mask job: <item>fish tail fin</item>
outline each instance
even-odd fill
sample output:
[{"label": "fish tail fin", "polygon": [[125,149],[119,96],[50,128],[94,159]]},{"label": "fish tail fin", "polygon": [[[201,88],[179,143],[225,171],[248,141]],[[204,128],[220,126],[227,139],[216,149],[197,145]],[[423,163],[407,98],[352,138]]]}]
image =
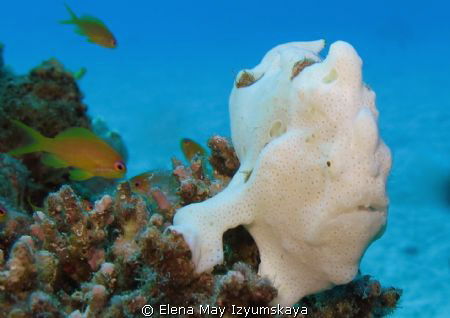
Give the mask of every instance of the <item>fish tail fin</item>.
[{"label": "fish tail fin", "polygon": [[41,151],[45,151],[48,139],[39,133],[39,132],[17,120],[10,120],[14,125],[25,133],[30,140],[28,144],[24,146],[19,147],[8,152],[9,155],[14,156],[18,156],[29,153]]},{"label": "fish tail fin", "polygon": [[67,10],[70,15],[71,19],[69,20],[65,20],[59,21],[59,23],[64,24],[74,24],[78,19],[74,12],[72,10],[65,1],[64,4]]}]

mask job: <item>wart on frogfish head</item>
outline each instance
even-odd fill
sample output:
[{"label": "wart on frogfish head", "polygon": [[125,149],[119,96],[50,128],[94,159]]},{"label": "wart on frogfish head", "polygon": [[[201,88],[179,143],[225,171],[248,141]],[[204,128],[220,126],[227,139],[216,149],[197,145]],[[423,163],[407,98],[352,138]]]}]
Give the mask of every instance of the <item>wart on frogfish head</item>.
[{"label": "wart on frogfish head", "polygon": [[242,71],[237,75],[239,76],[235,82],[236,88],[241,88],[249,86],[253,84],[261,78],[261,76],[257,78],[255,76],[252,72],[245,70],[243,71]]}]

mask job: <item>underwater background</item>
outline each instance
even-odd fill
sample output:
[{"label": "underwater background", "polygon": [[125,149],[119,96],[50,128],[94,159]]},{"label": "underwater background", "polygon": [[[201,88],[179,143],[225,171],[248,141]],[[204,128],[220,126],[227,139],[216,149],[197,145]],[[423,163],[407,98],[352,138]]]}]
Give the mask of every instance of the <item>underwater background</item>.
[{"label": "underwater background", "polygon": [[328,44],[342,39],[353,45],[362,59],[364,81],[376,92],[381,135],[393,153],[393,165],[388,184],[390,202],[388,226],[384,236],[369,247],[361,263],[362,273],[372,275],[385,285],[404,289],[401,302],[392,317],[450,317],[450,120],[450,37],[449,5],[442,1],[311,2],[301,1],[125,1],[67,1],[77,15],[88,13],[100,18],[106,23],[117,39],[119,47],[110,49],[91,44],[74,32],[72,26],[58,24],[59,20],[68,19],[68,14],[62,1],[36,1],[3,1],[0,16],[0,41],[5,44],[4,61],[19,75],[51,57],[55,57],[73,71],[85,66],[87,73],[79,83],[90,116],[103,118],[113,130],[118,131],[124,140],[129,152],[127,177],[155,168],[169,168],[171,156],[182,157],[179,147],[179,139],[187,137],[204,144],[213,133],[229,137],[228,97],[238,70],[255,66],[269,49],[279,44],[291,41],[306,41],[324,38]]}]

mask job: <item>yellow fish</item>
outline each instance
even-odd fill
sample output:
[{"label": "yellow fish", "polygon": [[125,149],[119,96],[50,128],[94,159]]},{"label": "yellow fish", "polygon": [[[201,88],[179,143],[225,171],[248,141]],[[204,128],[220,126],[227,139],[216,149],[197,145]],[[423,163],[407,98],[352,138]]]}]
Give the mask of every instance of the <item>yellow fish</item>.
[{"label": "yellow fish", "polygon": [[167,193],[175,193],[179,185],[177,180],[175,176],[174,177],[170,171],[162,171],[157,170],[153,171],[147,172],[137,175],[129,180],[132,192],[138,193],[145,196],[150,196],[152,191],[152,187],[156,187],[162,190]]},{"label": "yellow fish", "polygon": [[190,162],[193,157],[197,154],[201,154],[199,155],[204,156],[207,154],[205,149],[200,145],[196,142],[192,140],[187,138],[183,138],[180,142],[180,146],[183,153],[183,154],[188,162]]},{"label": "yellow fish", "polygon": [[117,45],[117,41],[113,35],[102,21],[94,17],[85,15],[78,18],[75,14],[65,2],[66,8],[71,16],[70,20],[61,21],[60,23],[65,24],[73,24],[77,27],[75,31],[78,34],[88,37],[88,42],[95,43],[103,47],[110,48],[115,48]]},{"label": "yellow fish", "polygon": [[167,210],[173,205],[171,204],[178,200],[176,193],[178,189],[179,184],[175,176],[174,177],[170,171],[162,171],[157,170],[149,172],[143,173],[134,177],[129,180],[132,191],[144,196],[149,203],[156,203],[156,206],[163,210]]},{"label": "yellow fish", "polygon": [[121,156],[109,145],[86,128],[78,127],[70,128],[62,132],[53,138],[47,138],[32,128],[16,120],[10,121],[26,133],[31,140],[30,144],[11,150],[8,154],[14,156],[36,152],[47,152],[42,158],[43,163],[54,168],[58,168],[73,167],[70,171],[70,176],[71,180],[80,181],[86,180],[95,176],[111,179],[116,178],[122,178],[126,172],[126,166]]}]

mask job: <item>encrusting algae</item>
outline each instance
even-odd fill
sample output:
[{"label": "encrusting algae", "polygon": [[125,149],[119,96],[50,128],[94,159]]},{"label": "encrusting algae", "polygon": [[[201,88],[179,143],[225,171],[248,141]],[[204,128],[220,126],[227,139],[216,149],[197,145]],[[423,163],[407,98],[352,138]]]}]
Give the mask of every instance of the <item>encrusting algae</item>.
[{"label": "encrusting algae", "polygon": [[[142,306],[149,305],[156,309],[153,317],[162,317],[159,312],[160,304],[186,308],[192,305],[194,317],[207,317],[198,310],[200,305],[221,306],[226,308],[224,317],[233,317],[231,309],[233,305],[257,309],[270,306],[278,291],[268,280],[256,274],[260,262],[258,249],[252,238],[243,227],[228,230],[224,236],[224,263],[215,267],[212,273],[197,274],[191,261],[191,251],[182,236],[169,230],[176,210],[185,205],[205,200],[223,190],[239,167],[239,161],[230,141],[223,137],[213,136],[208,140],[211,156],[195,153],[186,164],[174,157],[172,170],[164,171],[150,170],[128,181],[106,180],[97,177],[85,182],[70,182],[67,169],[50,169],[41,163],[41,153],[26,154],[19,160],[4,153],[0,155],[0,318],[35,317],[142,317]],[[7,152],[21,145],[21,129],[14,129],[8,118],[19,121],[51,138],[72,127],[83,127],[90,130],[96,125],[87,116],[75,78],[53,59],[20,80],[16,76],[0,68],[0,125],[5,128],[0,133],[0,152]],[[387,315],[397,307],[401,291],[394,288],[383,288],[379,282],[367,276],[360,276],[350,283],[300,300],[296,306],[308,308],[308,314],[296,317],[381,317]],[[120,141],[107,143],[124,157],[120,149],[125,149]],[[152,193],[158,190],[163,198],[156,198]],[[25,202],[31,197],[33,208]],[[177,313],[165,317],[181,317]],[[294,317],[283,314],[277,317]]]}]

